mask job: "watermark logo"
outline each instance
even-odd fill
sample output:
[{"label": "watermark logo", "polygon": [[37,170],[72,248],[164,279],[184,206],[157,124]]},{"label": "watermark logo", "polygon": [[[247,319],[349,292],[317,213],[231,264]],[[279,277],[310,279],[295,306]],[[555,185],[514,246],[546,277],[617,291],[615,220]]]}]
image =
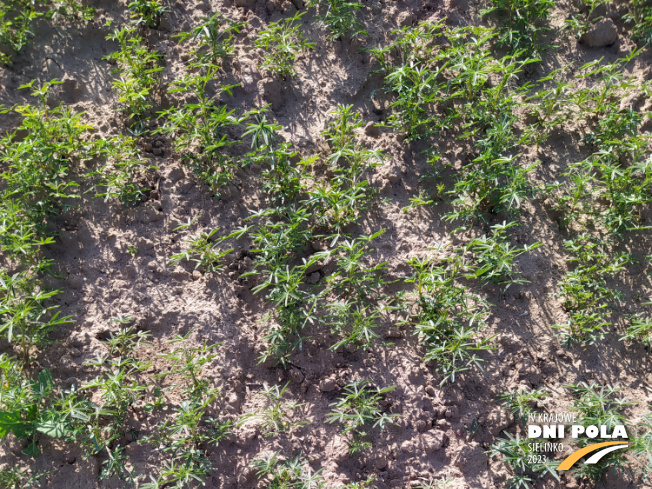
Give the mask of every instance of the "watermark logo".
[{"label": "watermark logo", "polygon": [[[624,425],[615,425],[611,427],[604,425],[593,425],[585,426],[577,423],[574,413],[542,413],[538,414],[530,414],[527,427],[529,439],[556,440],[564,440],[569,433],[571,440],[584,439],[610,439],[614,441],[603,441],[586,446],[576,450],[569,454],[555,470],[564,471],[571,469],[579,460],[588,455],[593,454],[583,462],[589,465],[598,463],[602,458],[614,451],[629,447],[628,435]],[[534,452],[565,452],[565,446],[563,442],[542,442],[529,443],[529,448]]]}]

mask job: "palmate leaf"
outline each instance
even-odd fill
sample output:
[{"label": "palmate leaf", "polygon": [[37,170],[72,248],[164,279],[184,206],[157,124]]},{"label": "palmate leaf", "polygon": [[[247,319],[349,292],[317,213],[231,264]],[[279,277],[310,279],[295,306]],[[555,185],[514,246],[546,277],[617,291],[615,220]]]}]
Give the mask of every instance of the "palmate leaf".
[{"label": "palmate leaf", "polygon": [[0,438],[7,436],[10,431],[13,432],[16,437],[20,439],[25,439],[30,431],[30,425],[23,422],[20,412],[0,411]]},{"label": "palmate leaf", "polygon": [[41,433],[53,438],[61,438],[67,435],[70,431],[65,417],[60,415],[56,416],[56,415],[49,419],[44,420],[46,421],[41,422],[36,425],[36,430]]}]

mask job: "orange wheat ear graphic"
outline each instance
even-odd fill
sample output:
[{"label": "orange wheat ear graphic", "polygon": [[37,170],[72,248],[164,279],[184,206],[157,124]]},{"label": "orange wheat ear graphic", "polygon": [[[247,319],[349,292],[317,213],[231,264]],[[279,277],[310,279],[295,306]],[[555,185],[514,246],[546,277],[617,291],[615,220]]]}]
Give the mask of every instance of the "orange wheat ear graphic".
[{"label": "orange wheat ear graphic", "polygon": [[597,451],[599,451],[587,460],[585,464],[596,464],[602,457],[615,450],[626,447],[628,446],[628,442],[618,441],[614,441],[612,442],[604,442],[591,445],[578,450],[569,455],[556,469],[558,471],[562,471],[569,470],[579,459],[588,454]]}]

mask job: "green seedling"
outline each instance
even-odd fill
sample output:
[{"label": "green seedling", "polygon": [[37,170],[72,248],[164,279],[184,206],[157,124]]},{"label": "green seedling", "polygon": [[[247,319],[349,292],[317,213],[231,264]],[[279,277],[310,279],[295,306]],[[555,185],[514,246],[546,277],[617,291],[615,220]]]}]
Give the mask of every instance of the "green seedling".
[{"label": "green seedling", "polygon": [[267,28],[259,32],[254,42],[254,47],[259,48],[264,50],[266,59],[260,66],[260,68],[268,68],[273,75],[280,76],[284,78],[296,74],[293,64],[297,53],[307,49],[311,49],[315,47],[315,43],[308,42],[304,39],[301,28],[298,23],[306,12],[301,13],[297,12],[293,18],[286,18],[279,21],[270,23]]},{"label": "green seedling", "polygon": [[[214,229],[206,233],[200,233],[197,237],[189,239],[185,250],[180,253],[173,255],[170,259],[170,266],[176,265],[183,260],[195,262],[195,269],[201,268],[205,274],[209,274],[223,270],[222,262],[224,257],[233,252],[233,249],[222,250],[217,247],[224,241],[232,237],[238,237],[246,232],[246,228],[238,232],[226,236],[212,237],[220,230]],[[187,227],[198,220],[198,217],[187,224],[176,228],[174,232]]]},{"label": "green seedling", "polygon": [[55,18],[58,16],[62,16],[68,20],[75,21],[90,21],[94,20],[96,13],[95,8],[83,4],[85,0],[61,0],[56,2],[55,7],[48,14]]},{"label": "green seedling", "polygon": [[479,267],[470,275],[477,278],[484,282],[491,282],[499,284],[506,284],[505,291],[511,284],[518,284],[529,283],[525,280],[514,278],[515,273],[516,275],[514,260],[523,254],[543,246],[540,242],[518,248],[512,247],[507,241],[506,230],[518,224],[514,222],[504,223],[491,226],[492,232],[491,236],[484,235],[480,238],[476,238],[470,241],[466,248],[473,253]]},{"label": "green seedling", "polygon": [[27,467],[14,466],[12,467],[3,467],[0,471],[0,486],[9,489],[31,489],[41,487],[40,479],[41,479],[47,475],[47,473],[38,472],[36,473],[31,473]]},{"label": "green seedling", "polygon": [[330,226],[336,233],[342,233],[347,226],[356,222],[362,210],[367,208],[374,194],[366,177],[372,169],[382,163],[385,155],[377,150],[369,150],[360,144],[354,130],[365,124],[359,113],[353,112],[353,107],[340,105],[334,113],[336,118],[322,134],[329,143],[332,153],[326,160],[334,176],[327,182],[315,182],[314,189],[307,191],[310,197],[306,204],[314,209],[318,217],[318,224]]},{"label": "green seedling", "polygon": [[162,15],[170,11],[169,8],[165,7],[161,4],[161,0],[133,0],[128,5],[128,9],[133,20],[136,25],[145,24],[154,29],[158,28]]},{"label": "green seedling", "polygon": [[538,54],[546,49],[539,44],[542,36],[551,29],[546,25],[551,10],[555,3],[551,0],[491,0],[491,7],[480,11],[482,15],[497,14],[499,19],[506,18],[500,30],[499,44],[509,46],[513,52],[522,52]]},{"label": "green seedling", "polygon": [[361,9],[362,5],[359,1],[339,0],[310,0],[307,7],[312,7],[317,6],[319,11],[324,13],[318,13],[319,21],[330,30],[330,39],[335,40],[343,36],[347,36],[351,38],[368,35],[363,26],[359,21],[357,15],[357,11]]},{"label": "green seedling", "polygon": [[[45,14],[36,10],[35,2],[28,0],[18,0],[0,3],[0,44],[7,49],[18,53],[30,40],[34,35],[30,29],[32,22]],[[0,62],[7,65],[11,65],[11,53],[4,52],[0,52]]]},{"label": "green seedling", "polygon": [[180,43],[190,40],[196,44],[191,51],[192,64],[199,67],[209,65],[219,66],[228,58],[234,55],[235,51],[235,47],[233,43],[234,34],[239,34],[241,28],[245,25],[244,21],[240,23],[230,20],[218,12],[210,18],[206,17],[202,18],[200,24],[189,32],[183,32],[172,37],[178,38]]},{"label": "green seedling", "polygon": [[629,11],[624,15],[623,19],[631,26],[630,31],[632,39],[645,45],[649,45],[652,44],[652,6],[645,0],[631,0],[628,5]]},{"label": "green seedling", "polygon": [[643,344],[648,352],[649,353],[652,349],[652,319],[649,317],[645,317],[644,313],[639,313],[630,317],[630,321],[625,334],[620,338],[620,342],[626,340]]},{"label": "green seedling", "polygon": [[571,101],[570,89],[574,84],[561,76],[567,70],[569,66],[552,71],[537,81],[538,90],[523,100],[530,112],[537,120],[532,130],[532,138],[538,147],[544,143],[550,135],[551,131],[560,126],[572,117],[573,113],[569,108]]},{"label": "green seedling", "polygon": [[[146,396],[147,385],[140,382],[143,372],[151,367],[152,363],[139,358],[138,351],[141,347],[148,344],[149,333],[137,330],[132,326],[124,326],[116,333],[112,333],[106,343],[108,350],[106,355],[97,354],[97,359],[86,364],[100,368],[101,374],[92,381],[82,385],[81,392],[89,391],[89,398],[99,399],[99,403],[87,401],[82,404],[84,415],[75,429],[75,437],[80,441],[86,455],[105,455],[104,467],[100,476],[105,479],[116,476],[133,488],[135,483],[134,475],[131,469],[127,468],[123,446],[117,442],[131,431],[129,425],[132,407]],[[119,324],[126,324],[125,318],[118,318]]]},{"label": "green seedling", "polygon": [[35,380],[29,380],[16,362],[15,358],[2,354],[0,359],[0,438],[4,438],[11,432],[19,439],[27,442],[24,452],[35,458],[40,452],[38,441],[39,436],[48,436],[54,438],[63,438],[71,433],[71,412],[67,412],[61,407],[74,402],[71,396],[67,395],[60,397],[56,395],[54,382],[52,376],[48,370],[41,370]]},{"label": "green seedling", "polygon": [[137,27],[124,27],[107,36],[107,40],[116,40],[120,49],[108,55],[105,59],[114,61],[118,67],[112,72],[120,75],[113,83],[113,87],[119,92],[119,103],[123,104],[129,118],[135,120],[135,131],[142,133],[144,129],[142,119],[147,112],[153,107],[152,93],[159,84],[158,74],[163,68],[160,64],[162,56],[149,50],[146,46],[142,37],[137,33]]},{"label": "green seedling", "polygon": [[565,246],[574,256],[567,261],[577,264],[559,284],[560,290],[555,294],[561,297],[563,306],[569,314],[569,319],[566,323],[552,325],[552,328],[560,330],[559,335],[568,346],[575,342],[586,344],[591,344],[605,336],[604,328],[609,324],[608,301],[619,297],[617,292],[607,286],[605,280],[610,277],[622,272],[626,264],[631,261],[631,256],[624,253],[612,255],[608,252],[610,243],[605,241],[582,234],[576,238],[565,242]]},{"label": "green seedling", "polygon": [[517,391],[513,391],[505,392],[498,396],[501,405],[510,411],[516,421],[520,423],[525,427],[531,414],[535,412],[531,405],[551,395],[541,389],[535,389],[521,388]]},{"label": "green seedling", "polygon": [[[13,346],[19,348],[23,365],[29,367],[34,350],[49,343],[48,334],[55,326],[71,322],[70,317],[60,317],[56,306],[48,303],[59,292],[46,290],[38,277],[50,267],[51,261],[42,256],[41,249],[54,242],[49,222],[52,217],[66,210],[71,200],[78,196],[74,191],[78,184],[71,179],[74,162],[91,158],[97,154],[95,145],[86,142],[84,137],[91,126],[82,122],[83,114],[77,113],[62,105],[51,107],[47,104],[50,90],[61,82],[54,80],[38,85],[33,81],[20,88],[30,88],[39,103],[16,106],[12,110],[22,118],[20,126],[13,132],[0,139],[0,158],[5,170],[1,175],[3,186],[0,195],[0,210],[2,214],[0,225],[0,245],[7,258],[15,260],[15,269],[10,273],[4,270],[0,272],[0,329]],[[7,113],[10,109],[3,109],[1,113]]]},{"label": "green seedling", "polygon": [[290,459],[285,459],[280,455],[280,451],[273,454],[268,454],[254,459],[251,464],[260,480],[264,479],[265,486],[269,489],[314,489],[325,487],[326,483],[321,474],[321,470],[313,471],[307,460],[302,460],[300,454]]},{"label": "green seedling", "polygon": [[414,489],[449,489],[451,484],[453,483],[453,479],[446,478],[442,478],[438,480],[433,478],[427,479],[429,480],[424,479],[420,479],[420,483]]},{"label": "green seedling", "polygon": [[174,390],[181,399],[172,409],[171,417],[163,421],[148,438],[143,438],[142,442],[156,446],[169,457],[158,470],[158,476],[150,476],[151,482],[140,486],[151,489],[162,487],[186,487],[190,484],[203,484],[212,469],[212,464],[207,453],[231,432],[232,422],[217,419],[212,416],[214,402],[220,394],[206,375],[208,365],[218,356],[213,351],[219,344],[209,345],[205,343],[199,346],[190,346],[188,339],[193,331],[189,331],[186,335],[178,335],[167,344],[172,348],[170,352],[160,355],[161,359],[168,363],[170,367],[158,375],[158,379],[171,379],[173,383],[168,387]]},{"label": "green seedling", "polygon": [[[601,386],[593,382],[589,384],[584,382],[565,386],[575,398],[572,408],[579,416],[579,423],[585,427],[592,426],[605,426],[607,432],[611,433],[615,425],[627,425],[628,421],[622,412],[626,407],[633,404],[618,394],[623,390],[617,386],[613,387],[609,385]],[[623,451],[617,450],[606,455],[596,464],[577,464],[574,471],[577,477],[587,477],[597,482],[603,480],[608,472],[624,471],[629,462],[625,459]],[[592,438],[582,435],[578,441],[580,447],[597,443],[609,441],[614,439]]]},{"label": "green seedling", "polygon": [[57,295],[59,291],[43,291],[35,278],[30,276],[25,272],[19,272],[10,277],[5,271],[0,270],[0,331],[12,345],[16,346],[21,351],[22,364],[26,368],[31,365],[33,350],[49,345],[48,334],[57,326],[73,322],[71,316],[59,317],[58,306],[47,306],[48,300]]},{"label": "green seedling", "polygon": [[485,299],[459,282],[470,268],[460,254],[451,257],[435,258],[414,258],[407,263],[414,271],[413,275],[406,280],[407,283],[415,283],[416,293],[404,322],[413,325],[421,343],[426,347],[425,361],[434,363],[437,371],[443,375],[441,386],[447,382],[455,382],[456,376],[474,367],[480,368],[481,361],[478,352],[493,349],[492,338],[482,338],[482,330],[487,326],[486,321],[489,314],[489,305]]},{"label": "green seedling", "polygon": [[98,152],[106,159],[106,163],[99,170],[89,173],[86,177],[98,176],[99,180],[88,192],[95,191],[97,197],[103,197],[105,202],[116,197],[124,206],[133,207],[141,203],[145,199],[148,189],[141,182],[145,172],[158,169],[158,166],[147,166],[148,161],[142,157],[136,145],[136,138],[119,136],[109,139],[100,140],[97,144]]},{"label": "green seedling", "polygon": [[[165,124],[154,132],[168,135],[173,141],[173,147],[176,152],[180,153],[183,161],[190,166],[198,177],[208,183],[215,195],[219,197],[220,188],[229,183],[233,177],[234,171],[241,163],[227,152],[228,147],[239,142],[229,137],[228,129],[232,126],[236,126],[244,121],[247,117],[237,117],[234,110],[229,110],[226,106],[217,102],[217,97],[210,95],[209,87],[217,73],[218,67],[209,64],[203,72],[187,75],[172,84],[169,93],[185,93],[194,98],[192,102],[160,112],[160,118],[166,119]],[[225,93],[231,95],[232,86],[221,85],[217,87],[218,94]]]},{"label": "green seedling", "polygon": [[600,5],[609,3],[609,0],[579,0],[576,4],[580,11],[570,16],[570,18],[565,21],[566,28],[570,30],[578,39],[591,28],[591,25],[603,19],[602,17],[594,15],[594,12]]},{"label": "green seedling", "polygon": [[498,438],[496,442],[488,451],[489,455],[500,457],[505,464],[510,467],[512,474],[510,478],[506,480],[506,487],[510,489],[530,489],[536,480],[544,477],[549,474],[557,481],[561,481],[556,470],[558,463],[551,458],[544,458],[540,456],[540,452],[534,451],[531,439],[519,434],[514,435],[505,432],[506,438]]},{"label": "green seedling", "polygon": [[289,402],[283,399],[289,385],[289,381],[281,388],[277,385],[266,387],[258,394],[265,400],[265,406],[258,410],[242,417],[240,423],[244,423],[250,419],[258,420],[265,437],[276,435],[288,432],[297,426],[308,424],[307,422],[297,421],[292,421],[294,411],[305,405],[303,403]]},{"label": "green seedling", "polygon": [[383,412],[379,403],[384,399],[386,394],[394,390],[395,386],[378,389],[370,385],[366,380],[356,380],[347,385],[341,398],[330,406],[334,408],[326,417],[326,423],[340,422],[343,426],[342,435],[352,434],[352,438],[349,450],[351,454],[359,453],[371,447],[371,442],[366,440],[369,428],[379,428],[382,432],[388,424],[396,424],[395,420],[400,414],[390,414]]}]

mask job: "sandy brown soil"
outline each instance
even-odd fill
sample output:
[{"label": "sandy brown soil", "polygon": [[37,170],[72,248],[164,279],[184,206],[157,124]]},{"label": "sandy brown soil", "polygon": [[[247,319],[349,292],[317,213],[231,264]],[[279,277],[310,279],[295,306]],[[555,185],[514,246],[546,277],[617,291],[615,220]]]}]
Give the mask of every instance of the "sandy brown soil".
[{"label": "sandy brown soil", "polygon": [[[651,294],[645,259],[650,243],[650,231],[629,235],[621,245],[640,260],[628,268],[627,279],[613,281],[625,298],[615,313],[611,334],[593,346],[564,349],[549,326],[566,318],[557,298],[551,295],[567,268],[562,233],[543,200],[531,199],[513,235],[514,242],[529,244],[540,241],[546,245],[520,258],[519,267],[531,284],[511,287],[503,294],[500,287],[481,287],[491,304],[490,333],[497,335],[497,349],[483,354],[485,369],[467,372],[452,385],[439,386],[440,377],[421,361],[423,350],[410,330],[387,323],[380,335],[388,342],[365,351],[329,351],[333,339],[327,331],[315,332],[287,370],[257,364],[261,348],[261,317],[270,307],[251,291],[255,280],[240,277],[250,266],[248,239],[237,241],[226,271],[206,276],[185,265],[169,267],[169,257],[180,250],[180,236],[171,230],[198,215],[201,229],[236,229],[261,200],[255,167],[244,168],[219,201],[182,163],[166,138],[145,136],[140,145],[157,168],[158,193],[133,210],[84,194],[79,206],[55,220],[61,234],[48,250],[59,276],[47,279],[47,285],[64,291],[56,298],[63,315],[72,315],[76,321],[53,332],[54,344],[38,357],[38,365],[51,370],[58,383],[67,386],[89,380],[97,373],[84,362],[105,350],[102,341],[116,326],[108,320],[120,314],[135,317],[139,328],[151,331],[154,343],[147,351],[154,357],[167,339],[193,329],[193,342],[222,343],[210,371],[222,392],[217,409],[233,419],[256,408],[262,386],[290,382],[288,399],[304,403],[297,417],[310,423],[281,436],[263,437],[253,421],[244,425],[208,454],[215,468],[206,481],[206,488],[259,487],[250,460],[266,452],[280,450],[289,457],[301,452],[315,470],[321,468],[329,488],[375,475],[378,488],[409,488],[420,478],[451,478],[451,488],[506,488],[506,467],[485,453],[504,429],[514,433],[512,418],[496,401],[497,394],[521,386],[544,387],[554,395],[541,404],[550,411],[565,409],[571,401],[562,385],[586,380],[621,385],[627,398],[635,403],[626,413],[633,420],[647,410],[652,382],[649,357],[642,346],[617,342],[626,314],[644,310],[633,298]],[[450,25],[480,23],[479,6],[472,0],[366,1],[362,19],[371,36],[362,41],[327,41],[321,28],[315,27],[312,10],[304,17],[304,28],[317,48],[298,56],[297,78],[277,81],[258,69],[262,54],[250,48],[255,33],[267,24],[297,11],[292,2],[280,0],[243,2],[252,7],[240,7],[227,0],[193,2],[173,2],[159,29],[147,32],[149,44],[166,58],[156,109],[164,109],[178,102],[164,88],[181,74],[187,54],[171,36],[191,28],[197,19],[215,11],[248,23],[236,40],[238,54],[226,67],[224,83],[242,83],[226,101],[230,107],[242,110],[271,103],[271,117],[284,127],[281,133],[305,157],[318,153],[326,144],[320,135],[338,104],[353,104],[368,123],[384,121],[387,101],[371,94],[383,84],[370,55],[358,49],[388,42],[392,28],[448,17]],[[0,69],[1,102],[6,105],[24,102],[27,94],[17,88],[35,78],[68,80],[56,98],[85,113],[99,135],[114,135],[125,128],[112,85],[111,66],[101,58],[113,51],[105,21],[126,22],[124,2],[95,1],[98,18],[87,25],[52,27],[47,21],[37,23],[35,41],[17,56],[13,67]],[[361,134],[367,147],[383,150],[389,157],[372,178],[380,197],[354,234],[387,230],[377,241],[372,260],[388,262],[388,280],[407,275],[406,259],[423,255],[438,242],[460,243],[487,230],[480,226],[452,237],[453,226],[441,219],[450,204],[443,202],[406,213],[401,210],[431,181],[420,179],[429,169],[418,143],[407,143],[387,128],[375,136]],[[358,377],[380,386],[398,386],[387,398],[387,410],[401,414],[398,426],[374,435],[372,451],[351,457],[336,425],[323,422],[342,386]],[[11,436],[1,442],[1,464],[25,463],[35,470],[50,471],[42,486],[56,489],[124,487],[120,480],[98,481],[101,460],[83,458],[77,446],[42,439],[42,454],[35,461],[20,452],[21,445]],[[619,39],[607,48],[587,48],[570,36],[557,39],[558,48],[527,74],[531,79],[573,61],[576,67],[595,59],[615,60],[634,48],[622,23],[618,23]],[[552,182],[569,161],[579,161],[585,153],[577,132],[566,131],[539,152],[525,155],[526,161],[542,160],[533,179]],[[126,447],[136,473],[147,475],[162,462],[159,452],[134,442]],[[608,477],[598,488],[652,487],[629,471]],[[146,435],[158,421],[141,412],[132,418],[133,428]],[[593,487],[592,483],[563,477],[561,483],[546,479],[536,487]],[[645,52],[634,64],[631,72],[649,78],[650,52]],[[551,25],[561,27],[570,6],[560,1]],[[463,149],[452,148],[443,156],[454,162],[464,158]],[[0,121],[2,131],[13,129],[18,120],[8,115]],[[475,419],[481,426],[473,436],[466,432]]]}]

